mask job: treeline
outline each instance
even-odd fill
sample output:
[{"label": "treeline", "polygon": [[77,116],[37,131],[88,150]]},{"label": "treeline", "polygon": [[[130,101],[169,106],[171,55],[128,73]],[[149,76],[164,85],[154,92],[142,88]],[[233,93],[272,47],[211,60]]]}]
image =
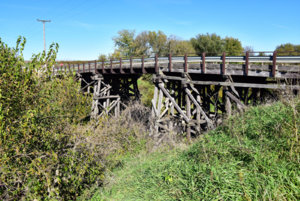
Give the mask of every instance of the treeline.
[{"label": "treeline", "polygon": [[[149,57],[157,54],[160,56],[166,56],[170,54],[178,56],[181,56],[185,54],[194,55],[201,55],[204,51],[207,56],[215,56],[220,55],[224,52],[229,56],[241,56],[247,51],[252,52],[254,51],[252,47],[248,46],[243,47],[241,42],[238,38],[228,37],[223,38],[215,33],[211,34],[199,34],[189,40],[183,40],[176,36],[172,35],[168,36],[161,31],[144,31],[136,35],[134,30],[120,30],[117,36],[113,37],[115,48],[114,53],[107,55],[101,54],[98,59],[101,60],[135,57],[147,56]],[[300,45],[294,45],[290,43],[288,43],[277,46],[276,50],[279,56],[294,55],[300,55]],[[263,53],[259,54],[263,56]]]}]

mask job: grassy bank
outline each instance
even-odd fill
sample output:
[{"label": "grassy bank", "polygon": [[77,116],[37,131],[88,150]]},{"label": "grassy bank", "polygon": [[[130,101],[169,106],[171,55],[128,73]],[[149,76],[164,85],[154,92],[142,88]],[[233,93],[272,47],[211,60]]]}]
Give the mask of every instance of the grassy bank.
[{"label": "grassy bank", "polygon": [[252,108],[243,115],[234,117],[228,120],[224,125],[209,133],[186,150],[175,150],[164,152],[157,152],[150,154],[142,154],[138,157],[128,159],[124,162],[124,166],[114,170],[107,184],[95,194],[92,200],[213,200],[300,200],[299,136],[300,106],[299,101],[293,102],[279,102],[269,106],[261,106]]}]

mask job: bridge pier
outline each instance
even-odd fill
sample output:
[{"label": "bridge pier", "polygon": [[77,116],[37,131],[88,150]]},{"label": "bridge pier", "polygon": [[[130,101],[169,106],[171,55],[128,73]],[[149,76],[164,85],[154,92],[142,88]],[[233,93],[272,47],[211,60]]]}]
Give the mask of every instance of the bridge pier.
[{"label": "bridge pier", "polygon": [[97,74],[92,77],[94,81],[93,94],[93,99],[91,113],[91,118],[95,119],[100,116],[111,115],[119,116],[122,109],[126,107],[126,103],[139,100],[140,96],[137,83],[139,75],[130,75],[116,76],[109,74],[110,75]]}]

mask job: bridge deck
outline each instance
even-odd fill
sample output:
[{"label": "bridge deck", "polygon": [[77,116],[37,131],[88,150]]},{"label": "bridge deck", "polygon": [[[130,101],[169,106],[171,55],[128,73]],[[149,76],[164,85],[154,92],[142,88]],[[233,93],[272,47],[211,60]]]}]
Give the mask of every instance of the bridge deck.
[{"label": "bridge deck", "polygon": [[290,78],[300,78],[300,56],[288,56],[276,57],[272,56],[234,57],[188,57],[161,57],[124,60],[121,59],[116,61],[103,62],[95,61],[89,61],[85,63],[71,64],[53,68],[54,73],[61,71],[75,71],[79,73],[88,73],[113,74],[158,74],[160,71],[166,73],[174,72],[175,73],[180,73],[184,72],[196,74],[219,75],[245,76],[256,77]]}]

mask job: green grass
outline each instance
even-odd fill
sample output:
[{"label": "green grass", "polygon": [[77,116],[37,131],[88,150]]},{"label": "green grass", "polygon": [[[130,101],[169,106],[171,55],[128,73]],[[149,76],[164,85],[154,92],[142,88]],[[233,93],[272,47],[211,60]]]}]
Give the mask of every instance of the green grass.
[{"label": "green grass", "polygon": [[92,200],[300,200],[300,181],[299,144],[300,106],[299,101],[296,105],[277,103],[270,106],[261,106],[252,108],[243,115],[231,118],[224,125],[209,133],[203,138],[198,140],[186,150],[174,150],[166,152],[157,152],[150,154],[144,154],[124,161],[124,166],[114,170],[109,183],[95,194]]}]

